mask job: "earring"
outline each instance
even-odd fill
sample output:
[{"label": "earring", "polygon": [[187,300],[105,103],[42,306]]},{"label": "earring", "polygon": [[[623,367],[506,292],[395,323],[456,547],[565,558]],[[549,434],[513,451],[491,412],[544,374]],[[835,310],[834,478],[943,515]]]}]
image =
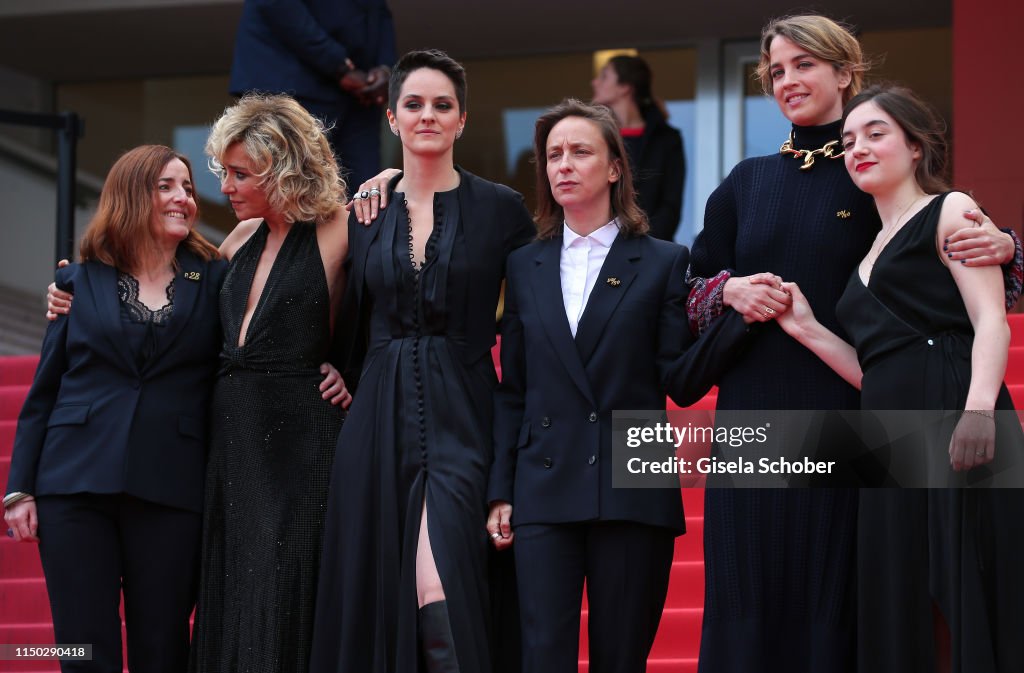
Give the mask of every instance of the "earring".
[{"label": "earring", "polygon": [[396,136],[400,136],[399,131],[396,127],[392,126],[391,129],[392,133]]},{"label": "earring", "polygon": [[460,139],[462,135],[463,131],[463,128],[459,128],[456,133],[455,137],[457,138],[455,139]]}]

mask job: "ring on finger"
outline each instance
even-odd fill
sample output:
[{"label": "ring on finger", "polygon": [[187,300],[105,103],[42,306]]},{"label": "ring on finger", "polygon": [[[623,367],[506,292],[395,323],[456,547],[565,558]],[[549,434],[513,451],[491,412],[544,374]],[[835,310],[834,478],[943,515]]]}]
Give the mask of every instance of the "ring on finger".
[{"label": "ring on finger", "polygon": [[501,537],[501,535],[499,532],[495,532],[490,534],[491,540],[495,540]]},{"label": "ring on finger", "polygon": [[765,314],[771,316],[769,315],[774,315],[776,311],[772,308],[766,305],[763,308]]},{"label": "ring on finger", "polygon": [[359,198],[362,199],[368,199],[370,194],[370,192],[366,190],[364,190],[359,193]]},{"label": "ring on finger", "polygon": [[380,190],[375,187],[375,188],[370,189],[368,193],[369,197],[379,197],[381,194]]},{"label": "ring on finger", "polygon": [[975,454],[975,456],[979,457],[983,457],[986,455],[986,451],[976,451]]}]

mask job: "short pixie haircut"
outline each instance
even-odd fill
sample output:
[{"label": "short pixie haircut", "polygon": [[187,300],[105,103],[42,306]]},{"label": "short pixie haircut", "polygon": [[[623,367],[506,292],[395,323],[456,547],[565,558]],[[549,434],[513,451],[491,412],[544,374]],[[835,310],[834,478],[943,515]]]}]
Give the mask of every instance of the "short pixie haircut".
[{"label": "short pixie haircut", "polygon": [[323,123],[289,96],[257,94],[244,95],[235,105],[228,107],[214,124],[205,148],[210,158],[210,169],[224,177],[223,159],[230,146],[241,144],[273,210],[283,215],[287,222],[305,221],[321,222],[330,218],[344,202],[345,184],[326,136]]},{"label": "short pixie haircut", "polygon": [[425,68],[436,70],[442,73],[452,82],[455,92],[460,114],[466,112],[467,94],[467,81],[464,67],[441,50],[430,49],[412,51],[404,54],[394,67],[389,84],[389,108],[394,112],[396,108],[402,87],[409,74],[416,70]]}]

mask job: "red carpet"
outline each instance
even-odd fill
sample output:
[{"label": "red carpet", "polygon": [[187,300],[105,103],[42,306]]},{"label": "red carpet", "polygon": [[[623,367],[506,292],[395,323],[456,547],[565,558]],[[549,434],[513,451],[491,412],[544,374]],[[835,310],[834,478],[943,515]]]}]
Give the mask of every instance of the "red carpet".
[{"label": "red carpet", "polygon": [[[665,610],[648,666],[649,673],[689,673],[696,671],[704,586],[702,547],[703,489],[683,489],[688,534],[677,539],[675,556]],[[33,544],[17,544],[3,534],[0,538],[0,644],[43,644],[54,643],[48,603],[37,551]],[[37,361],[36,357],[0,357],[0,488],[6,484],[17,416],[32,379]],[[1012,314],[1010,318],[1012,337],[1006,380],[1018,408],[1024,406],[1024,314]],[[16,673],[43,671],[55,672],[59,669],[54,662],[5,662],[0,663],[0,670]],[[587,671],[586,655],[587,639],[586,628],[587,610],[584,604],[580,649],[580,672]],[[714,409],[715,391],[693,407],[700,409]]]}]

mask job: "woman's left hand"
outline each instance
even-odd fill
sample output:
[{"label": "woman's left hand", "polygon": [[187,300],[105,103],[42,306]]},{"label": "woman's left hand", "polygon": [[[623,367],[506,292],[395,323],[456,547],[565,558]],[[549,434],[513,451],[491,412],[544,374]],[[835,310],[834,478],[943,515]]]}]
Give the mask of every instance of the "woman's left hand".
[{"label": "woman's left hand", "polygon": [[336,368],[328,362],[323,362],[320,367],[320,373],[325,376],[319,387],[323,400],[329,400],[332,405],[341,405],[343,409],[348,409],[352,400],[352,396],[349,392],[342,377]]},{"label": "woman's left hand", "polygon": [[511,547],[514,541],[514,533],[511,526],[512,504],[504,501],[494,501],[491,505],[486,525],[486,529],[492,543],[498,551]]},{"label": "woman's left hand", "polygon": [[[357,190],[352,193],[352,197],[346,206],[346,210],[355,212],[357,221],[364,225],[369,225],[377,218],[379,211],[387,206],[387,188],[391,179],[403,172],[398,169],[388,168],[360,185]],[[365,193],[365,197],[361,196]]]},{"label": "woman's left hand", "polygon": [[29,496],[17,502],[5,511],[4,518],[11,531],[15,540],[21,542],[38,542],[37,532],[38,524],[37,507],[33,496]]},{"label": "woman's left hand", "polygon": [[943,250],[951,261],[960,261],[966,266],[984,266],[1005,264],[1013,259],[1015,248],[1012,237],[998,229],[989,217],[979,209],[964,211],[964,218],[972,224],[957,231],[945,240]]},{"label": "woman's left hand", "polygon": [[994,459],[995,441],[995,423],[994,416],[990,417],[986,414],[996,412],[988,411],[984,414],[965,411],[961,416],[954,430],[949,447],[949,451],[951,467],[956,471],[967,471],[974,467],[988,463]]}]

